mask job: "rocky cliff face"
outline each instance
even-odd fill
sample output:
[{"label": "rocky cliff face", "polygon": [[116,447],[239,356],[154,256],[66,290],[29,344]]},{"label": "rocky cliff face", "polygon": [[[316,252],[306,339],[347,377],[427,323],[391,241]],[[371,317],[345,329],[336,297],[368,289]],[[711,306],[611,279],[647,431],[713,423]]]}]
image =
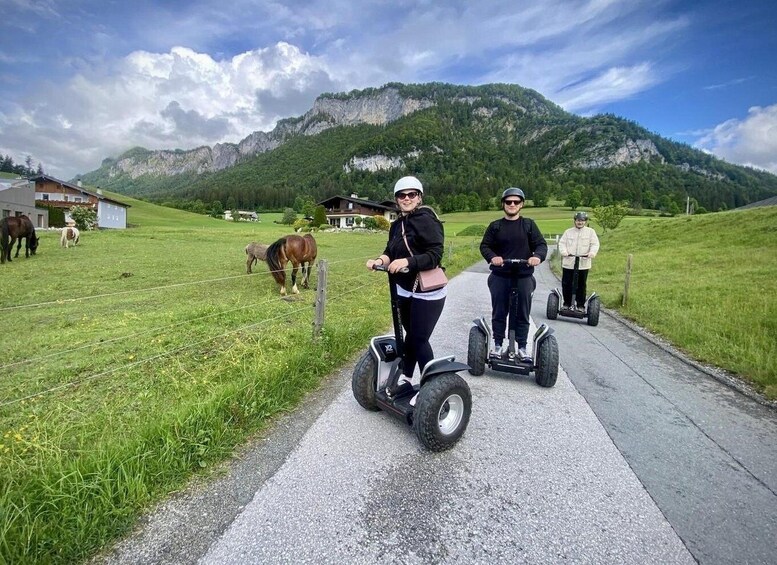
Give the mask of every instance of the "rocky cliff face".
[{"label": "rocky cliff face", "polygon": [[[277,148],[290,137],[296,135],[316,135],[332,127],[365,124],[384,125],[414,112],[433,106],[435,102],[431,100],[402,97],[396,88],[384,88],[372,94],[344,99],[324,96],[318,98],[311,109],[299,119],[283,120],[269,133],[260,131],[252,133],[237,144],[227,143],[185,151],[171,151],[167,150],[151,151],[144,155],[133,154],[128,157],[119,157],[110,167],[108,174],[112,177],[123,174],[136,178],[141,175],[166,176],[184,173],[200,173],[220,170],[233,166],[242,160]],[[379,158],[369,165],[359,164],[355,168],[381,167]]]}]

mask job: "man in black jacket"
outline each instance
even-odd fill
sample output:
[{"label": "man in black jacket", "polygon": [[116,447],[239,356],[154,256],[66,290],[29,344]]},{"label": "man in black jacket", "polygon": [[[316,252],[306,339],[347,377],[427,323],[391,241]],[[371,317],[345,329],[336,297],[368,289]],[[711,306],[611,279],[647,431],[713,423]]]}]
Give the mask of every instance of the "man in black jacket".
[{"label": "man in black jacket", "polygon": [[[481,254],[490,265],[491,273],[487,279],[492,302],[492,327],[494,338],[494,349],[491,354],[502,355],[507,349],[503,344],[506,332],[512,277],[517,277],[518,293],[516,341],[519,349],[518,356],[525,361],[531,361],[531,357],[526,348],[530,322],[529,319],[533,292],[537,284],[533,276],[534,268],[547,258],[547,244],[539,229],[534,221],[520,216],[520,211],[526,201],[522,189],[510,187],[503,192],[501,200],[504,217],[491,223],[486,230],[480,246]],[[527,259],[528,263],[515,266],[503,266],[506,259]]]}]

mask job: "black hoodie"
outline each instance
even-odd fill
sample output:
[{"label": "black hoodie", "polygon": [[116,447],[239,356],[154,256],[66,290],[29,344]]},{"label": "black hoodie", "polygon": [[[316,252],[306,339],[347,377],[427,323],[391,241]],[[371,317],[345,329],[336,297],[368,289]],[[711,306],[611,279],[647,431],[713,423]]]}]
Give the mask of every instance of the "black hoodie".
[{"label": "black hoodie", "polygon": [[[433,210],[427,207],[419,207],[408,215],[402,216],[392,223],[389,232],[389,240],[383,253],[389,257],[391,261],[402,258],[408,258],[409,273],[398,273],[392,277],[402,288],[408,291],[412,291],[418,271],[428,270],[439,266],[444,250],[444,234],[442,225]],[[413,254],[410,254],[403,238],[403,225],[407,242]]]}]

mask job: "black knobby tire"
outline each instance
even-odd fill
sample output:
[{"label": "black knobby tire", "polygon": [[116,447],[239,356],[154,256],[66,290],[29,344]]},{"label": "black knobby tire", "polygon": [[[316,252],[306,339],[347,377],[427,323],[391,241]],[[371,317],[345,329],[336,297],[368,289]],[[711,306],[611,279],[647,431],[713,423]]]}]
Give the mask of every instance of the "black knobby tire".
[{"label": "black knobby tire", "polygon": [[468,357],[469,373],[476,376],[480,376],[484,374],[485,370],[485,364],[487,353],[487,339],[483,332],[476,326],[472,326],[469,333],[468,352]]},{"label": "black knobby tire", "polygon": [[464,379],[455,373],[450,372],[434,376],[431,380],[423,385],[419,394],[413,418],[413,428],[420,442],[428,449],[432,451],[441,451],[451,448],[465,432],[470,418],[472,399],[469,387]]},{"label": "black knobby tire", "polygon": [[352,377],[352,388],[353,394],[358,403],[364,408],[371,411],[380,411],[375,399],[376,387],[377,371],[375,359],[368,349],[360,358],[355,365]]},{"label": "black knobby tire", "polygon": [[549,320],[553,320],[557,319],[558,314],[559,310],[559,300],[558,296],[555,292],[551,292],[548,298],[546,310],[546,316]]},{"label": "black knobby tire", "polygon": [[587,324],[590,326],[597,326],[599,322],[600,308],[600,301],[597,295],[589,300],[587,311]]},{"label": "black knobby tire", "polygon": [[535,379],[538,385],[548,388],[552,387],[556,384],[558,373],[559,353],[557,340],[554,335],[550,335],[539,344],[537,355],[537,367],[535,371]]}]

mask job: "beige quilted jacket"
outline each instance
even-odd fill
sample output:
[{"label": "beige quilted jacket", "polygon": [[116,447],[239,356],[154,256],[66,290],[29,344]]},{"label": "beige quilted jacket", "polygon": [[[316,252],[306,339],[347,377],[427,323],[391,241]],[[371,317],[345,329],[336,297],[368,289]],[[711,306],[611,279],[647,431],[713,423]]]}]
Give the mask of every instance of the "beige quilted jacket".
[{"label": "beige quilted jacket", "polygon": [[591,259],[596,256],[599,249],[599,241],[596,232],[591,228],[586,226],[579,229],[575,227],[570,228],[564,232],[559,241],[559,252],[562,258],[562,268],[574,269],[575,255],[581,256],[587,255],[589,256],[580,259],[579,270],[587,270],[591,268],[592,263]]}]

